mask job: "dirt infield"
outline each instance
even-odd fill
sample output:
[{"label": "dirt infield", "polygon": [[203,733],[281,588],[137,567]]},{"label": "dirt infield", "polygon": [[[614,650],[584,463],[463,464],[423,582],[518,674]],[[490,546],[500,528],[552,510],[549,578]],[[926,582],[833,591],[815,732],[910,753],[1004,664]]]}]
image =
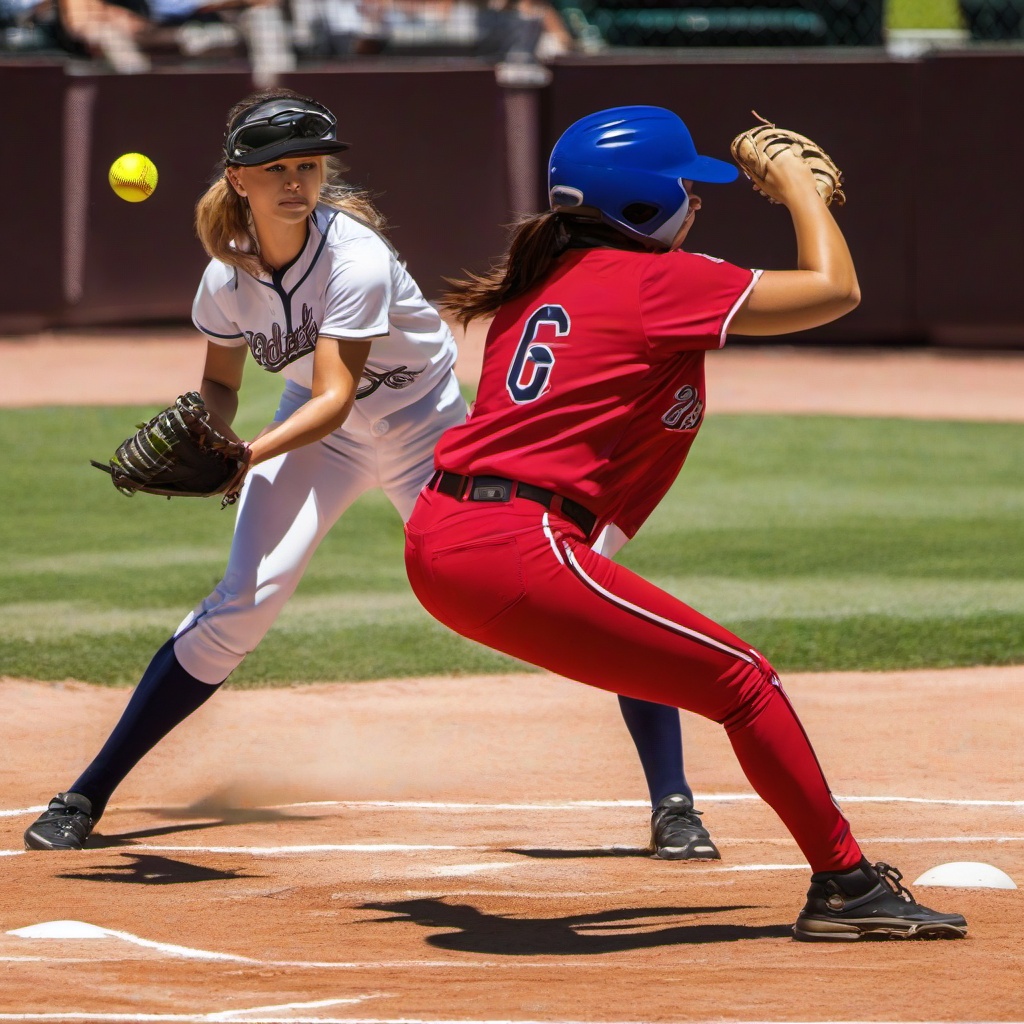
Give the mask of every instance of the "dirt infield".
[{"label": "dirt infield", "polygon": [[[221,693],[158,748],[127,780],[100,826],[103,845],[80,854],[20,853],[21,833],[41,799],[73,776],[101,741],[123,705],[124,693],[83,686],[3,682],[7,743],[0,789],[0,854],[4,854],[0,1020],[31,1020],[55,1011],[70,1020],[279,1021],[930,1021],[1021,1020],[1021,890],[930,888],[915,893],[925,903],[966,914],[972,931],[967,941],[826,947],[792,942],[788,933],[807,883],[802,857],[771,812],[753,798],[720,729],[697,719],[684,722],[691,777],[724,860],[713,866],[656,862],[643,855],[647,814],[639,770],[611,696],[557,678],[506,676]],[[939,862],[983,860],[1024,881],[1024,803],[1020,799],[1020,723],[1024,718],[1024,668],[793,677],[786,684],[815,742],[835,791],[869,855],[899,864],[909,882]],[[64,924],[47,937],[20,937],[20,930],[68,919],[106,932],[80,939]]]},{"label": "dirt infield", "polygon": [[[1024,352],[977,353],[954,350],[802,349],[779,345],[733,346],[711,354],[708,361],[709,410],[713,412],[805,413],[1018,422],[1024,418]],[[194,330],[136,331],[111,329],[74,333],[44,334],[28,339],[0,338],[0,408],[71,404],[160,404],[197,385],[202,371],[204,343]],[[482,352],[482,333],[476,329],[467,336],[457,331],[460,353],[457,370],[464,382],[477,379]]]},{"label": "dirt infield", "polygon": [[[103,740],[124,704],[125,691],[0,678],[5,756],[0,772],[0,855],[4,868],[0,916],[0,1021],[442,1022],[901,1021],[1019,1021],[1024,1019],[1020,928],[1022,889],[918,888],[921,902],[966,914],[972,934],[965,942],[808,945],[791,941],[789,929],[806,889],[806,864],[775,816],[753,796],[719,727],[685,716],[689,773],[724,861],[710,865],[661,863],[644,855],[648,815],[641,772],[612,696],[547,675],[509,675],[236,691],[228,687],[159,746],[121,786],[90,851],[65,855],[22,852],[21,833],[53,790],[69,783]],[[996,865],[1024,886],[1024,802],[1021,798],[1024,666],[899,673],[800,674],[783,681],[813,738],[829,779],[868,855],[898,864],[909,883],[940,862],[977,861]],[[709,358],[711,409],[1018,420],[1024,417],[1024,358],[1008,355],[818,352],[738,348]],[[31,405],[77,401],[156,401],[191,386],[201,351],[187,334],[165,340],[0,342],[0,403]],[[461,373],[470,378],[479,350],[466,344]]]}]

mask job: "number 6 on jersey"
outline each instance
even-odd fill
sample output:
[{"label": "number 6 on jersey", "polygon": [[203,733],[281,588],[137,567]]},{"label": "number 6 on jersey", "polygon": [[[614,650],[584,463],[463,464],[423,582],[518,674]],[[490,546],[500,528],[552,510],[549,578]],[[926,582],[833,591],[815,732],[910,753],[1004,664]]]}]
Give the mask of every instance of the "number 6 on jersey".
[{"label": "number 6 on jersey", "polygon": [[570,318],[565,309],[558,305],[546,305],[539,308],[529,317],[511,363],[506,383],[507,391],[515,404],[524,404],[535,400],[546,391],[556,357],[549,346],[535,341],[542,325],[549,325],[555,328],[556,337],[565,337],[570,331]]}]

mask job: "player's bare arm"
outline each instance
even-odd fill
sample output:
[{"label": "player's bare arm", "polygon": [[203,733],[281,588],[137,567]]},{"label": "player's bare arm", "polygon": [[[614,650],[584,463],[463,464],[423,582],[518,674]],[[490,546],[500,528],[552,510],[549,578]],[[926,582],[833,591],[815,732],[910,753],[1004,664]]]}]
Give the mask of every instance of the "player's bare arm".
[{"label": "player's bare arm", "polygon": [[312,397],[289,417],[262,434],[251,443],[252,464],[257,464],[275,456],[321,439],[340,427],[352,410],[359,380],[371,347],[370,341],[320,336],[314,353]]},{"label": "player's bare arm", "polygon": [[796,270],[764,272],[746,301],[733,318],[729,333],[755,336],[780,334],[803,330],[829,323],[856,308],[860,300],[860,290],[852,258],[845,240],[833,216],[817,192],[814,177],[807,165],[795,156],[784,154],[772,163],[767,181],[773,196],[789,210],[797,240],[798,256]]},{"label": "player's bare arm", "polygon": [[247,351],[246,347],[229,347],[208,341],[202,382],[200,391],[214,424],[225,436],[238,438],[231,428],[238,406],[238,392],[241,385]]}]

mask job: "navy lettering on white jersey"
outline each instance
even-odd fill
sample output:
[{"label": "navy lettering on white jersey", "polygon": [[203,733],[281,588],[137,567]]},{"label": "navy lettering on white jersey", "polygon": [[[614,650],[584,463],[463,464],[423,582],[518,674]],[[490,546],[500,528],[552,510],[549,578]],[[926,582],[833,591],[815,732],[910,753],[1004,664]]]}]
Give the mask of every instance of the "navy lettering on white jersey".
[{"label": "navy lettering on white jersey", "polygon": [[424,370],[410,370],[407,365],[402,365],[384,372],[378,372],[368,368],[364,368],[361,375],[362,381],[356,390],[356,400],[364,398],[372,394],[382,386],[396,390],[408,387],[414,383]]},{"label": "navy lettering on white jersey", "polygon": [[294,261],[272,273],[250,274],[214,259],[209,262],[193,304],[193,322],[211,341],[228,346],[247,344],[260,366],[305,389],[312,389],[315,350],[320,337],[335,339],[341,344],[360,343],[369,347],[365,368],[357,387],[360,410],[375,420],[411,404],[448,376],[457,352],[451,332],[389,245],[370,226],[340,210],[321,204],[309,218],[307,243]]},{"label": "navy lettering on white jersey", "polygon": [[285,333],[280,324],[274,323],[269,337],[261,332],[245,331],[244,335],[251,351],[258,363],[270,372],[279,372],[283,367],[305,355],[314,351],[319,333],[319,327],[309,306],[303,303],[301,324],[295,329]]},{"label": "navy lettering on white jersey", "polygon": [[550,347],[536,341],[542,325],[554,326],[556,337],[564,337],[569,333],[570,319],[566,310],[560,305],[544,305],[532,313],[524,327],[523,333],[510,365],[506,383],[507,391],[515,404],[524,404],[535,400],[546,391],[555,361],[555,355]]}]

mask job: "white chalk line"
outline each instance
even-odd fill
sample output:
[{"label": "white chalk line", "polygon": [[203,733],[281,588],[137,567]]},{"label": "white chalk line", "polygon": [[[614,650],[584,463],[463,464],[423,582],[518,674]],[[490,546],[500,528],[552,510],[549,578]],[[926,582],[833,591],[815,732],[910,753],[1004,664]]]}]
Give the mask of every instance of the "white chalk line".
[{"label": "white chalk line", "polygon": [[310,1001],[295,1002],[262,1006],[250,1008],[221,1011],[209,1014],[204,1018],[209,1021],[237,1021],[240,1017],[245,1021],[253,1022],[252,1014],[261,1014],[265,1020],[268,1013],[306,1009],[314,1009],[333,1006],[357,1004],[365,1001],[384,996],[376,993],[349,997],[339,997]]},{"label": "white chalk line", "polygon": [[[400,852],[420,852],[430,849],[450,851],[494,852],[513,852],[513,848],[502,846],[467,845],[438,847],[400,846],[396,844],[368,845],[344,845],[336,844],[263,847],[259,846],[202,846],[141,844],[122,847],[108,847],[103,849],[118,851],[195,852],[226,854],[250,854],[254,856],[273,856],[299,854],[316,854],[326,852],[357,853]],[[879,836],[858,836],[858,842],[865,844],[881,843],[918,844],[948,843],[967,844],[1024,842],[1024,835],[937,836],[925,837]],[[554,846],[527,846],[528,851],[570,853],[606,852],[626,856],[643,852],[640,847],[622,845],[566,844]],[[786,837],[770,837],[756,838],[719,836],[715,838],[724,845],[792,845],[793,839]],[[497,863],[494,867],[505,866]]]},{"label": "white chalk line", "polygon": [[[195,845],[128,843],[124,845],[99,847],[65,853],[64,856],[74,858],[86,853],[114,854],[139,852],[232,855],[258,857],[280,857],[318,855],[326,853],[350,854],[419,853],[430,851],[494,853],[516,852],[513,847],[492,845],[315,844],[260,846],[236,845]],[[918,845],[939,844],[975,845],[1024,843],[1024,835],[933,836],[925,837],[878,836],[857,836],[861,845],[882,844]],[[582,855],[599,852],[628,856],[643,854],[642,848],[631,845],[566,845],[553,846],[528,846],[524,857],[534,852],[578,853]],[[741,845],[792,845],[792,839],[784,837],[729,837],[716,834],[716,839],[720,844],[733,847]],[[438,872],[450,870],[453,874],[502,869],[529,865],[529,860],[520,861],[462,865],[433,869]],[[16,850],[0,850],[0,856],[19,856],[29,853],[38,856],[36,851]]]},{"label": "white chalk line", "polygon": [[456,1020],[420,1019],[407,1017],[393,1018],[282,1016],[227,1016],[222,1012],[192,1014],[180,1013],[115,1013],[66,1011],[59,1013],[0,1013],[0,1021],[60,1021],[159,1022],[174,1022],[178,1024],[207,1024],[236,1021],[240,1024],[586,1024],[586,1022],[503,1020]]},{"label": "white chalk line", "polygon": [[269,1017],[265,1016],[239,1018],[225,1017],[218,1013],[206,1014],[166,1014],[75,1012],[37,1013],[14,1014],[0,1013],[0,1021],[79,1021],[140,1022],[175,1022],[179,1024],[208,1024],[212,1022],[237,1020],[249,1024],[586,1024],[582,1022],[549,1021],[545,1022],[480,1020],[430,1020],[405,1017],[395,1018],[310,1017],[306,1016]]},{"label": "white chalk line", "polygon": [[[496,962],[488,963],[474,962],[463,965],[455,965],[450,961],[387,961],[353,962],[286,960],[263,960],[251,957],[193,948],[147,939],[125,931],[108,928],[77,920],[54,920],[7,931],[7,935],[31,941],[90,941],[116,939],[127,944],[153,950],[172,957],[188,959],[239,963],[256,967],[280,967],[309,969],[388,970],[400,967],[408,968],[465,966],[479,968],[501,966]],[[0,961],[8,961],[9,957],[0,957]],[[44,962],[51,958],[38,957]]]},{"label": "white chalk line", "polygon": [[[443,969],[492,970],[496,968],[541,970],[589,967],[593,963],[589,957],[566,958],[555,965],[543,962],[471,961],[464,962],[411,960],[407,961],[298,961],[294,959],[264,959],[183,946],[168,942],[159,942],[113,928],[106,928],[83,921],[50,921],[11,930],[5,933],[15,938],[31,941],[87,942],[116,939],[126,944],[154,950],[169,956],[244,965],[254,968],[289,968],[293,970],[376,971]],[[0,963],[89,963],[91,959],[84,957],[36,956],[16,956],[2,955]],[[97,963],[119,963],[130,957],[98,955],[92,959]],[[806,869],[807,865],[786,865]]]},{"label": "white chalk line", "polygon": [[246,1024],[329,1024],[333,1021],[343,1024],[354,1024],[354,1018],[297,1017],[291,1013],[287,1016],[268,1016],[268,1011],[286,1012],[296,1009],[308,1009],[357,1003],[376,997],[371,994],[348,998],[335,998],[313,1001],[281,1004],[270,1006],[192,1014],[188,1013],[129,1013],[70,1011],[58,1013],[0,1013],[0,1020],[23,1021],[73,1020],[96,1021],[185,1022],[203,1022],[209,1024],[216,1022],[236,1022]]},{"label": "white chalk line", "polygon": [[[268,805],[267,809],[283,809],[309,807],[335,807],[372,810],[411,809],[415,810],[522,811],[554,811],[588,809],[628,808],[650,808],[650,802],[643,800],[589,800],[554,802],[512,803],[488,803],[421,801],[367,801],[341,800],[337,801],[308,801]],[[1005,800],[909,797],[890,795],[847,796],[835,795],[835,799],[842,803],[905,803],[962,806],[995,806],[1024,808],[1024,800]],[[756,793],[702,793],[695,796],[696,804],[752,801],[761,801]]]},{"label": "white chalk line", "polygon": [[111,848],[122,852],[141,851],[172,852],[200,852],[222,854],[248,854],[254,856],[268,856],[318,854],[327,852],[346,853],[413,853],[429,851],[460,852],[465,851],[483,852],[497,852],[497,847],[487,845],[463,845],[371,844],[307,844],[272,846],[248,846],[242,845],[220,846],[202,846],[151,844],[140,843],[124,847]]},{"label": "white chalk line", "polygon": [[[588,800],[552,802],[507,803],[426,801],[408,800],[397,801],[377,800],[331,800],[327,801],[305,801],[255,806],[249,809],[268,809],[281,810],[319,807],[370,810],[419,810],[487,812],[528,811],[550,812],[587,809],[650,808],[649,800]],[[993,807],[1024,808],[1024,800],[1006,800],[910,797],[893,795],[846,796],[835,794],[836,800],[841,803],[872,803],[913,804],[967,807]],[[713,793],[697,795],[696,802],[702,804],[754,801],[761,801],[755,793]],[[17,817],[40,813],[47,809],[45,804],[25,808],[0,809],[0,817]],[[216,817],[216,813],[203,814],[201,808],[196,808],[195,820],[209,820]],[[175,809],[188,811],[192,808],[185,807]],[[118,808],[125,811],[133,808]]]},{"label": "white chalk line", "polygon": [[458,877],[481,873],[488,871],[513,869],[530,866],[526,860],[521,861],[474,864],[448,865],[429,869],[431,874],[442,877]]},{"label": "white chalk line", "polygon": [[[290,1017],[252,1017],[239,1019],[247,1024],[640,1024],[640,1022],[606,1021],[589,1021],[506,1019],[459,1018],[427,1019],[404,1017],[395,1018],[339,1017]],[[203,1014],[160,1014],[83,1012],[65,1011],[60,1013],[26,1013],[20,1014],[0,1013],[0,1021],[59,1021],[166,1022],[178,1024],[209,1024],[213,1022],[234,1020],[219,1013]],[[788,1024],[908,1024],[896,1020],[852,1021],[822,1021],[788,1022]],[[689,1024],[763,1024],[763,1020],[753,1021],[737,1021],[720,1018],[693,1021]],[[914,1024],[949,1024],[937,1021],[915,1021]],[[1005,1021],[1000,1024],[1024,1024],[1020,1021]],[[977,1021],[972,1024],[997,1024],[993,1022]]]},{"label": "white chalk line", "polygon": [[[326,971],[412,971],[440,969],[451,971],[493,971],[499,969],[510,971],[563,971],[573,968],[593,968],[594,962],[591,957],[576,960],[566,959],[557,964],[529,964],[522,961],[513,962],[505,961],[401,961],[256,961],[253,968],[291,968],[295,970]],[[124,964],[128,956],[0,956],[0,964],[38,963],[47,964]],[[643,964],[615,964],[615,971],[653,971],[657,968]],[[475,1024],[485,1024],[481,1020]]]},{"label": "white chalk line", "polygon": [[129,932],[113,929],[73,920],[45,922],[8,931],[7,935],[30,940],[53,939],[76,940],[118,939],[126,943],[158,951],[165,954],[178,957],[206,960],[229,961],[238,963],[259,964],[259,960],[250,957],[193,948],[146,939]]},{"label": "white chalk line", "polygon": [[[243,956],[198,949],[143,938],[131,933],[75,920],[54,920],[7,931],[7,935],[30,941],[91,941],[116,939],[126,944],[154,950],[169,956],[187,959],[239,963],[256,968],[281,968],[327,970],[363,970],[384,971],[402,969],[490,969],[501,967],[512,969],[559,969],[591,966],[592,960],[588,957],[567,959],[555,963],[535,962],[423,960],[347,961],[262,960]],[[85,958],[37,957],[25,958],[0,956],[0,962],[17,962],[27,959],[33,962],[90,962]],[[117,958],[98,956],[96,962],[125,961],[126,957]]]}]

